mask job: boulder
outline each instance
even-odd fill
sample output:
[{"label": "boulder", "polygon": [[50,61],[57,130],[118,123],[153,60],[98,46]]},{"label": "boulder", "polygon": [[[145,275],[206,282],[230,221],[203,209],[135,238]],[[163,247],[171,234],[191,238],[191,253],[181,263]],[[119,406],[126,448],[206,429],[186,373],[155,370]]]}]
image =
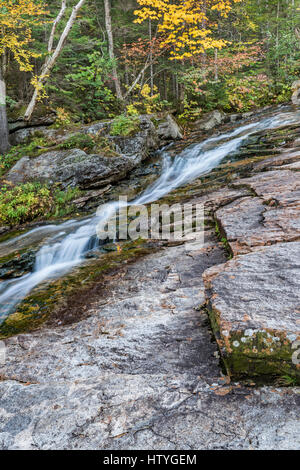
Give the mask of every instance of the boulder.
[{"label": "boulder", "polygon": [[157,129],[157,133],[159,137],[162,141],[167,141],[181,139],[183,138],[183,134],[181,129],[173,117],[169,114],[167,114],[167,115],[163,120],[159,122]]},{"label": "boulder", "polygon": [[224,264],[208,269],[203,275],[209,299],[209,311],[211,320],[222,356],[229,373],[236,377],[291,376],[300,384],[300,370],[295,354],[296,341],[300,340],[299,310],[300,300],[300,277],[299,273],[300,257],[300,242],[278,244],[264,248],[246,255],[238,256]]},{"label": "boulder", "polygon": [[235,114],[230,114],[229,119],[231,123],[234,123],[242,119],[243,117],[241,113],[233,113]]},{"label": "boulder", "polygon": [[158,141],[154,125],[150,118],[141,118],[141,130],[135,135],[131,137],[111,137],[120,151],[120,156],[107,156],[103,154],[88,154],[84,151],[79,149],[63,150],[54,150],[46,152],[35,158],[31,158],[27,156],[22,157],[6,175],[6,180],[15,183],[23,183],[27,181],[38,181],[52,184],[57,183],[61,183],[62,188],[78,186],[82,189],[90,189],[99,188],[115,182],[125,177],[131,170],[135,168],[147,157],[150,150],[156,148]]},{"label": "boulder", "polygon": [[292,91],[293,91],[292,98],[292,103],[295,105],[300,105],[300,80],[296,80],[298,81],[294,81],[291,87]]},{"label": "boulder", "polygon": [[51,125],[55,122],[56,118],[56,112],[52,109],[44,105],[39,103],[36,107],[30,121],[24,120],[24,114],[26,110],[26,106],[19,106],[12,109],[8,110],[8,120],[10,134],[11,133],[21,129],[33,127],[43,126],[47,126]]},{"label": "boulder", "polygon": [[196,121],[193,125],[194,130],[199,130],[208,131],[213,129],[221,124],[226,121],[227,117],[225,113],[221,111],[217,110],[215,110],[211,112],[204,115],[201,119]]},{"label": "boulder", "polygon": [[254,111],[247,111],[249,112],[242,113],[242,118],[244,119],[248,119],[248,118],[253,116],[255,113]]},{"label": "boulder", "polygon": [[149,154],[149,150],[156,150],[159,144],[159,139],[154,125],[150,117],[151,116],[140,116],[140,131],[132,136],[123,137],[121,136],[115,136],[113,137],[109,136],[117,146],[123,155],[131,156],[135,156],[140,162],[144,160]]},{"label": "boulder", "polygon": [[73,149],[65,151],[53,151],[45,153],[36,158],[32,159],[26,156],[22,157],[6,176],[6,180],[15,183],[23,183],[27,181],[38,181],[51,184],[60,183],[64,189],[69,186],[73,187],[78,186],[83,189],[88,189],[100,187],[119,180],[137,165],[137,159],[123,156],[115,157],[106,157],[103,155],[90,155],[79,149]]},{"label": "boulder", "polygon": [[291,86],[291,89],[294,91],[300,88],[300,80],[297,80],[293,82]]},{"label": "boulder", "polygon": [[39,126],[37,127],[29,127],[17,130],[14,132],[10,134],[10,141],[11,145],[16,145],[24,143],[28,138],[33,137],[34,137],[37,133],[46,137],[47,138],[51,138],[56,136],[57,132],[57,130],[49,128],[45,126]]}]

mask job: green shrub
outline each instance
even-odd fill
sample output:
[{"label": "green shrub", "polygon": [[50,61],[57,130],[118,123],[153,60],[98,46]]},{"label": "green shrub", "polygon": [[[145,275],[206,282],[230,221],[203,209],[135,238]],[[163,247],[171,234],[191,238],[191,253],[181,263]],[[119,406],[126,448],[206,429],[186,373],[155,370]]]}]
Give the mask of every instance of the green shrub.
[{"label": "green shrub", "polygon": [[87,134],[77,133],[63,141],[62,143],[58,145],[58,148],[67,150],[69,149],[78,148],[84,150],[92,150],[96,144],[91,136]]},{"label": "green shrub", "polygon": [[132,135],[137,132],[139,131],[140,126],[140,122],[138,117],[136,116],[127,116],[123,114],[118,116],[113,120],[110,133],[114,136],[122,136],[124,137]]},{"label": "green shrub", "polygon": [[38,183],[27,183],[13,187],[4,184],[0,189],[0,224],[9,225],[17,224],[32,220],[50,210],[52,201],[50,195],[50,190],[46,187]]},{"label": "green shrub", "polygon": [[48,186],[37,183],[27,183],[14,186],[7,184],[3,184],[0,188],[0,225],[8,225],[12,226],[18,224],[28,222],[37,218],[62,217],[74,212],[77,208],[71,202],[81,194],[79,188],[68,188],[64,191],[60,189],[51,190]]},{"label": "green shrub", "polygon": [[115,148],[114,144],[111,140],[106,137],[100,136],[98,135],[94,137],[95,145],[95,151],[96,153],[100,153],[106,156],[111,156],[109,157],[117,156],[119,155]]},{"label": "green shrub", "polygon": [[248,111],[254,107],[257,107],[266,105],[273,101],[275,97],[272,91],[271,82],[266,75],[261,73],[253,76],[234,76],[229,78],[226,82],[226,98],[220,103],[225,110],[243,112]]},{"label": "green shrub", "polygon": [[80,196],[81,192],[77,187],[73,188],[68,188],[64,191],[58,188],[54,193],[54,209],[51,214],[55,217],[60,217],[65,216],[73,212],[75,208],[71,202],[75,199]]}]

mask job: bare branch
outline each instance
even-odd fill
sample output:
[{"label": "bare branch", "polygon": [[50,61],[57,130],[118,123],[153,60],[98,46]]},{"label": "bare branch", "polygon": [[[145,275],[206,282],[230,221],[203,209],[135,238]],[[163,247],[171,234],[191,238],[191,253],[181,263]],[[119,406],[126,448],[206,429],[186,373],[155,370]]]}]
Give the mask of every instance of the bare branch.
[{"label": "bare branch", "polygon": [[65,12],[66,8],[67,0],[62,0],[61,8],[59,13],[53,22],[53,24],[50,35],[48,43],[48,52],[51,52],[53,48],[54,37],[57,25],[58,25],[62,18]]},{"label": "bare branch", "polygon": [[124,99],[126,99],[131,93],[142,77],[145,71],[150,67],[151,63],[149,60],[149,56],[144,66],[137,76],[136,78],[130,87],[127,91],[124,96]]}]

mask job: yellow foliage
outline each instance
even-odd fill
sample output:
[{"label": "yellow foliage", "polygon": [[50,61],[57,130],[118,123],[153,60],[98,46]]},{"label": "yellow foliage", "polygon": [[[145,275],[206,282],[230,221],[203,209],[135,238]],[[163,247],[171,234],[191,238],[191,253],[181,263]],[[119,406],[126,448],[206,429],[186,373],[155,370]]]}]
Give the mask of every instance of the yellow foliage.
[{"label": "yellow foliage", "polygon": [[131,116],[135,116],[140,114],[136,107],[132,104],[128,104],[130,105],[127,105],[126,110],[128,115]]},{"label": "yellow foliage", "polygon": [[149,114],[160,110],[161,106],[159,101],[160,95],[157,91],[159,90],[155,84],[153,88],[154,93],[151,97],[151,87],[147,84],[142,85],[136,84],[135,91],[144,99],[141,101],[133,101],[133,103],[127,106],[127,111],[129,115],[141,114],[139,112],[145,112]]},{"label": "yellow foliage", "polygon": [[141,8],[134,12],[137,17],[135,23],[141,23],[148,19],[159,21],[158,30],[164,37],[160,47],[171,47],[170,57],[174,59],[181,59],[202,53],[206,50],[212,48],[222,48],[227,41],[215,39],[211,37],[212,31],[209,26],[208,11],[215,11],[219,12],[221,16],[226,17],[231,9],[232,3],[240,2],[242,0],[180,0],[176,1],[168,0],[137,0]]},{"label": "yellow foliage", "polygon": [[48,13],[44,8],[43,4],[41,0],[0,0],[0,55],[4,56],[9,50],[17,62],[21,71],[31,71],[33,67],[29,60],[40,55],[32,51],[28,50],[27,46],[33,40],[32,35],[32,28],[36,25],[44,23],[44,15]]},{"label": "yellow foliage", "polygon": [[44,84],[39,81],[39,77],[36,75],[35,74],[31,80],[31,83],[37,91],[38,95],[38,101],[40,101],[45,98],[48,97]]},{"label": "yellow foliage", "polygon": [[71,124],[71,117],[70,113],[63,108],[61,107],[57,107],[56,110],[56,127],[65,126],[69,126],[67,125]]}]

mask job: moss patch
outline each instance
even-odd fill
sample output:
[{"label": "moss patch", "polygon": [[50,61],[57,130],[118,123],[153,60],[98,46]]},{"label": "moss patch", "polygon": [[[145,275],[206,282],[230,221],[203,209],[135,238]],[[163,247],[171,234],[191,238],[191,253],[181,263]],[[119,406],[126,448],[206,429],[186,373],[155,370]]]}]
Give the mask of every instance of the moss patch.
[{"label": "moss patch", "polygon": [[127,137],[133,135],[139,131],[140,129],[140,121],[138,117],[136,116],[127,116],[123,114],[124,115],[117,116],[113,121],[111,125],[111,132],[110,130],[111,135],[116,136],[120,136]]},{"label": "moss patch", "polygon": [[80,320],[85,316],[85,312],[93,300],[101,298],[101,294],[105,294],[109,286],[109,275],[122,269],[126,264],[131,263],[141,257],[160,249],[163,244],[150,242],[142,240],[137,240],[133,242],[127,242],[120,246],[119,250],[100,255],[98,258],[77,268],[70,274],[60,279],[48,282],[32,291],[17,308],[16,312],[8,317],[0,326],[0,340],[17,334],[31,331],[39,327],[46,322],[52,326],[67,324]]},{"label": "moss patch", "polygon": [[296,383],[300,385],[300,366],[293,363],[292,358],[294,351],[292,347],[293,341],[290,340],[285,332],[266,329],[255,330],[250,328],[242,330],[236,330],[230,329],[230,325],[221,327],[220,313],[209,304],[208,307],[208,312],[211,324],[221,355],[222,360],[228,374],[234,378],[239,379],[252,379],[258,382],[273,382],[285,376],[290,378],[292,383]]},{"label": "moss patch", "polygon": [[110,157],[119,156],[112,141],[105,137],[100,135],[100,133],[96,135],[82,133],[78,132],[68,138],[58,145],[57,144],[56,148],[65,150],[78,148],[84,150],[87,154],[95,153],[99,153]]}]

